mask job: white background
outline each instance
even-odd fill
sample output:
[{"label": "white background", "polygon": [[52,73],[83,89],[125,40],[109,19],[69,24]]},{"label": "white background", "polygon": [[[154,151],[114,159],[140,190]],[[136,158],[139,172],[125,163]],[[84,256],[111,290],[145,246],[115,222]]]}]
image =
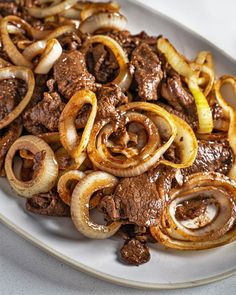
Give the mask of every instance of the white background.
[{"label": "white background", "polygon": [[[209,285],[185,290],[167,291],[144,291],[120,287],[106,283],[88,276],[67,266],[51,257],[22,239],[2,225],[0,223],[0,295],[21,295],[48,294],[52,295],[56,294],[60,295],[69,294],[131,294],[161,294],[165,295],[170,294],[178,295],[182,294],[191,295],[228,295],[236,294],[236,276],[223,281]],[[236,59],[236,0],[191,0],[139,0],[142,2],[160,11],[169,16],[174,18],[211,41],[224,50]]]}]

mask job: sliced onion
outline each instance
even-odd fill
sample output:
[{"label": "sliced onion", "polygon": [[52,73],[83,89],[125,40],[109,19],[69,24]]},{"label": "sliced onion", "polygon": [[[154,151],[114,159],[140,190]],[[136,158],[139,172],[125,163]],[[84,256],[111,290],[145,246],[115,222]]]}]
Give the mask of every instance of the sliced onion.
[{"label": "sliced onion", "polygon": [[169,42],[168,40],[163,38],[159,38],[157,42],[157,47],[160,52],[163,53],[169,63],[173,68],[178,73],[187,79],[188,86],[191,92],[194,97],[197,110],[199,125],[198,133],[211,133],[213,129],[213,120],[211,110],[207,100],[205,96],[200,89],[198,85],[198,80],[196,75],[184,58],[183,58]]},{"label": "sliced onion", "polygon": [[[8,151],[5,161],[5,169],[7,178],[9,182],[12,187],[19,195],[27,198],[31,197],[36,194],[47,192],[54,187],[56,183],[58,175],[58,166],[53,152],[46,142],[39,138],[35,136],[30,135],[26,135],[21,137],[15,141]],[[23,149],[23,150],[27,150],[33,154],[44,152],[44,156],[40,164],[39,170],[35,174],[33,178],[29,181],[22,181],[16,178],[13,169],[13,162],[16,152]]]},{"label": "sliced onion", "polygon": [[62,35],[68,33],[76,31],[76,29],[74,25],[65,25],[61,26],[52,31],[46,36],[45,37],[44,39],[47,40],[55,38],[57,38]]},{"label": "sliced onion", "polygon": [[122,91],[125,92],[129,87],[132,81],[132,78],[130,73],[128,69],[128,65],[129,61],[127,56],[123,49],[115,40],[108,36],[100,35],[94,35],[96,36],[89,37],[85,43],[84,42],[85,51],[89,46],[90,45],[96,43],[100,43],[107,47],[111,50],[115,57],[118,63],[119,67],[119,73],[118,75],[111,83],[119,85]]},{"label": "sliced onion", "polygon": [[[180,169],[188,167],[192,165],[197,155],[198,145],[197,139],[191,127],[183,120],[177,116],[173,114],[172,115],[177,129],[177,133],[174,142],[178,148],[178,156],[180,160],[180,163],[176,163],[165,160],[161,160],[158,164],[163,164],[169,166]],[[152,119],[158,127],[158,130],[161,130],[163,123],[157,116],[151,116]],[[162,136],[164,136],[170,132],[166,131],[166,130],[162,131]]]},{"label": "sliced onion", "polygon": [[44,18],[50,16],[56,15],[64,11],[65,10],[69,9],[73,6],[79,1],[77,0],[67,0],[55,5],[43,8],[37,7],[32,7],[28,8],[28,11],[30,15],[36,18]]},{"label": "sliced onion", "polygon": [[80,14],[81,14],[80,10],[78,10],[74,8],[70,8],[70,9],[63,11],[60,15],[66,18],[78,20],[80,19]]},{"label": "sliced onion", "polygon": [[[59,124],[59,130],[61,142],[64,147],[67,151],[77,163],[82,152],[86,149],[94,122],[96,116],[97,108],[97,104],[96,95],[92,91],[86,90],[82,90],[75,93],[66,105],[60,117]],[[78,136],[75,125],[75,120],[78,113],[85,104],[91,104],[92,108],[86,125],[83,132],[81,138]]]},{"label": "sliced onion", "polygon": [[82,179],[76,186],[72,194],[71,205],[71,214],[72,220],[77,230],[87,237],[95,239],[105,239],[110,237],[116,233],[119,229],[122,223],[118,222],[113,222],[108,225],[101,225],[97,224],[90,219],[89,214],[89,205],[90,199],[93,193],[104,188],[108,188],[116,186],[118,182],[117,178],[107,173],[103,172],[93,172]]},{"label": "sliced onion", "polygon": [[117,2],[110,1],[110,2],[103,3],[103,2],[92,3],[90,2],[86,3],[84,7],[81,11],[80,16],[80,20],[83,21],[87,18],[96,13],[103,11],[114,12],[118,12],[120,8],[119,4],[115,3]]},{"label": "sliced onion", "polygon": [[0,57],[0,70],[2,68],[11,66],[12,64]]},{"label": "sliced onion", "polygon": [[125,29],[127,23],[127,19],[122,15],[118,13],[104,12],[100,12],[100,13],[92,15],[81,22],[79,28],[82,33],[87,33],[92,34],[97,31],[100,30],[116,30],[121,31]]},{"label": "sliced onion", "polygon": [[70,206],[71,200],[71,193],[67,186],[70,180],[71,181],[76,181],[78,182],[85,177],[85,173],[82,172],[77,170],[73,170],[69,171],[64,174],[59,178],[57,186],[57,190],[60,196],[60,197],[63,201],[65,203]]},{"label": "sliced onion", "polygon": [[28,89],[26,94],[15,108],[1,120],[0,121],[0,130],[8,125],[18,117],[22,112],[25,108],[29,102],[32,96],[34,89],[35,83],[34,76],[31,70],[23,67],[10,67],[0,68],[0,80],[8,79],[12,78],[14,79],[16,78],[24,80],[27,84]]},{"label": "sliced onion", "polygon": [[45,40],[37,41],[29,46],[24,50],[23,54],[27,59],[31,61],[34,57],[40,54],[42,54],[39,61],[34,70],[35,73],[40,74],[46,74],[50,71],[54,64],[62,54],[62,48],[60,44],[57,40],[58,39],[51,39],[47,41]]},{"label": "sliced onion", "polygon": [[[130,115],[131,116],[136,116],[135,122],[139,117],[139,123],[143,125],[149,137],[147,145],[144,147],[139,155],[126,159],[112,156],[106,146],[106,142],[109,136],[113,131],[112,126],[109,119],[101,121],[97,121],[94,125],[87,148],[87,152],[90,159],[95,166],[95,167],[119,177],[129,177],[139,175],[145,172],[152,167],[157,165],[160,158],[170,146],[176,137],[177,131],[173,117],[164,109],[154,104],[143,102],[133,102],[119,107],[118,109],[128,121]],[[151,112],[163,119],[163,124],[165,124],[169,130],[169,137],[165,143],[158,147],[156,138],[159,138],[157,131],[153,123],[151,123],[150,119],[142,114],[138,117],[133,110],[137,110]],[[133,112],[128,112],[130,109]],[[145,120],[142,119],[143,116]]]},{"label": "sliced onion", "polygon": [[[235,183],[225,176],[218,173],[212,172],[210,173],[199,173],[191,175],[187,178],[185,184],[179,189],[173,189],[170,193],[170,199],[168,203],[166,203],[163,209],[159,225],[151,228],[151,234],[157,241],[166,246],[172,248],[184,250],[194,250],[207,249],[215,247],[231,242],[236,239],[236,228],[235,224],[236,214],[236,192]],[[175,214],[177,206],[185,201],[188,201],[199,196],[206,199],[209,198],[214,201],[217,209],[215,213],[211,218],[194,225],[194,227],[189,227],[177,220]]]}]

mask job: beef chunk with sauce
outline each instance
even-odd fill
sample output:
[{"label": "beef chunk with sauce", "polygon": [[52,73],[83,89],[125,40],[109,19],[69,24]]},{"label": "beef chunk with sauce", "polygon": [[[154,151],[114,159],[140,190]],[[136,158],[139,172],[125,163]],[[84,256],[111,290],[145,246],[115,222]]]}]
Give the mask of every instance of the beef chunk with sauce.
[{"label": "beef chunk with sauce", "polygon": [[76,50],[68,52],[64,52],[55,64],[53,68],[54,72],[54,78],[58,86],[59,91],[65,98],[70,99],[74,93],[80,90],[85,89],[95,91],[96,89],[95,82],[95,78],[87,71],[85,59],[84,55],[79,51]]},{"label": "beef chunk with sauce", "polygon": [[34,106],[26,111],[23,116],[24,126],[27,130],[29,132],[34,135],[50,131],[58,131],[59,120],[61,113],[65,106],[60,97],[56,92],[49,93],[45,91],[43,100],[42,100]]},{"label": "beef chunk with sauce", "polygon": [[133,51],[131,60],[130,65],[130,70],[134,75],[135,80],[137,84],[138,90],[138,94],[141,100],[147,101],[152,100],[157,100],[158,98],[157,92],[159,84],[163,77],[163,73],[161,67],[161,63],[158,57],[146,43],[144,43],[139,46]]},{"label": "beef chunk with sauce", "polygon": [[199,172],[208,172],[212,171],[221,173],[227,175],[233,163],[234,158],[233,152],[229,145],[228,141],[224,140],[218,141],[206,141],[202,140],[198,142],[198,150],[196,158],[193,164],[189,167],[182,170],[184,175],[188,175]]},{"label": "beef chunk with sauce", "polygon": [[144,242],[139,241],[138,239],[133,238],[127,241],[126,241],[122,248],[120,249],[121,259],[128,264],[135,265],[139,266],[137,265],[143,264],[149,261],[150,260],[150,256],[149,249],[146,243]]},{"label": "beef chunk with sauce", "polygon": [[199,199],[193,199],[188,201],[184,201],[183,203],[178,205],[176,208],[175,217],[176,215],[177,220],[184,220],[193,219],[205,213],[207,208],[207,202],[204,202],[201,198]]},{"label": "beef chunk with sauce", "polygon": [[198,120],[195,102],[194,98],[190,92],[184,87],[179,75],[173,71],[169,71],[168,76],[165,82],[162,83],[161,92],[162,97],[164,97],[171,106],[177,111],[186,115],[190,118],[187,120],[192,122],[192,127],[196,130],[198,126]]},{"label": "beef chunk with sauce", "polygon": [[65,217],[69,217],[70,215],[70,207],[63,202],[56,191],[51,191],[48,193],[44,193],[36,195],[31,198],[27,199],[26,204],[26,209],[31,212],[37,214],[49,216]]}]

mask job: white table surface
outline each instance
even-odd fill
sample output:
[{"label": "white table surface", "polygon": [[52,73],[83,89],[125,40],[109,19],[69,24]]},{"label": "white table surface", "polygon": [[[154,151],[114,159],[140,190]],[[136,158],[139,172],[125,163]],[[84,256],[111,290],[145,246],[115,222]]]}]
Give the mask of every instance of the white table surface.
[{"label": "white table surface", "polygon": [[[171,294],[178,295],[182,294],[191,295],[231,295],[236,294],[236,277],[232,277],[223,281],[204,286],[189,289],[172,291],[148,291],[131,289],[117,286],[93,278],[69,267],[53,258],[19,237],[4,226],[0,224],[0,295],[27,295],[48,294],[52,295],[56,294],[60,295],[69,294],[121,294]],[[145,3],[184,24],[210,40],[223,49],[236,59],[236,19],[235,15],[236,7],[236,0],[196,0],[141,0],[139,1]]]}]

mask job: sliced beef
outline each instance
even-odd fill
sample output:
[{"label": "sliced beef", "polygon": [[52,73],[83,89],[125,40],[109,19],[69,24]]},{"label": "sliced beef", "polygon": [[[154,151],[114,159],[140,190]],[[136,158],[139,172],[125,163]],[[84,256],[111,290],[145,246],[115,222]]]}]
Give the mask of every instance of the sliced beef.
[{"label": "sliced beef", "polygon": [[57,83],[59,91],[65,98],[70,99],[74,93],[82,89],[86,89],[94,91],[96,90],[95,82],[95,78],[87,71],[85,59],[84,55],[79,51],[76,50],[68,52],[64,52],[54,66],[54,78]]},{"label": "sliced beef", "polygon": [[13,79],[8,79],[4,80],[0,80],[0,119],[1,120],[12,111],[15,107],[21,100],[24,96],[26,92],[26,86],[24,81],[23,80]]},{"label": "sliced beef", "polygon": [[34,106],[30,108],[24,113],[23,118],[24,127],[32,134],[36,135],[42,133],[52,131],[50,132],[58,131],[58,126],[59,120],[61,113],[65,106],[60,97],[56,92],[49,93],[45,91],[43,100],[42,100]]},{"label": "sliced beef", "polygon": [[94,46],[90,47],[86,53],[86,59],[88,67],[89,72],[93,74],[93,75],[96,79],[97,82],[102,83],[106,83],[110,82],[115,79],[115,78],[118,74],[119,70],[119,66],[117,61],[115,57],[112,52],[103,45],[101,44],[95,44]]},{"label": "sliced beef", "polygon": [[0,0],[0,16],[4,17],[10,15],[16,15],[18,11],[18,4],[17,6],[16,1],[10,0],[11,1],[7,0]]},{"label": "sliced beef", "polygon": [[76,129],[79,129],[84,128],[88,120],[90,113],[91,109],[91,105],[85,105],[79,112],[76,118],[75,123]]},{"label": "sliced beef", "polygon": [[198,126],[198,120],[196,107],[194,98],[190,92],[185,88],[178,74],[172,71],[171,70],[168,77],[165,82],[162,83],[161,92],[161,94],[167,101],[176,111],[181,112],[187,116],[188,117],[188,121],[191,121],[194,128],[194,130],[196,130]]},{"label": "sliced beef", "polygon": [[99,88],[97,92],[98,109],[97,114],[97,118],[98,120],[105,119],[111,117],[116,120],[118,120],[119,115],[116,110],[115,108],[119,105],[127,101],[126,97],[122,92],[118,85],[111,85],[109,86],[104,86]]},{"label": "sliced beef", "polygon": [[189,167],[183,170],[184,175],[188,175],[199,172],[208,172],[212,171],[221,173],[226,175],[229,171],[234,161],[234,157],[232,149],[231,149],[227,140],[215,141],[206,141],[202,140],[198,142],[198,151],[197,156],[192,166]]},{"label": "sliced beef", "polygon": [[176,210],[175,215],[178,221],[179,220],[184,220],[193,219],[205,213],[207,208],[207,203],[200,199],[191,199],[193,200],[185,201],[176,207]]},{"label": "sliced beef", "polygon": [[138,90],[138,94],[141,100],[147,101],[152,100],[158,100],[157,92],[159,84],[163,77],[163,73],[161,67],[161,63],[158,57],[146,43],[144,43],[139,46],[133,51],[130,66],[130,70],[134,75],[135,80],[137,84]]},{"label": "sliced beef", "polygon": [[71,32],[64,34],[60,36],[57,38],[61,45],[64,50],[69,50],[67,51],[76,50],[80,49],[82,42],[81,37],[80,39],[79,33],[75,32]]},{"label": "sliced beef", "polygon": [[214,124],[214,129],[219,131],[223,131],[227,132],[229,128],[229,119],[226,117],[224,112],[221,106],[217,103],[216,103],[211,106],[212,115]]},{"label": "sliced beef", "polygon": [[133,238],[125,242],[125,243],[121,249],[120,251],[121,257],[122,260],[128,264],[134,265],[139,266],[137,265],[143,264],[149,261],[150,260],[150,256],[149,249],[146,243],[144,241],[144,243],[140,241],[137,239]]},{"label": "sliced beef", "polygon": [[65,217],[69,217],[70,215],[70,207],[65,204],[60,198],[57,192],[55,191],[51,191],[48,193],[44,193],[36,195],[31,198],[27,199],[26,204],[26,209],[31,212],[37,214],[49,216]]}]

